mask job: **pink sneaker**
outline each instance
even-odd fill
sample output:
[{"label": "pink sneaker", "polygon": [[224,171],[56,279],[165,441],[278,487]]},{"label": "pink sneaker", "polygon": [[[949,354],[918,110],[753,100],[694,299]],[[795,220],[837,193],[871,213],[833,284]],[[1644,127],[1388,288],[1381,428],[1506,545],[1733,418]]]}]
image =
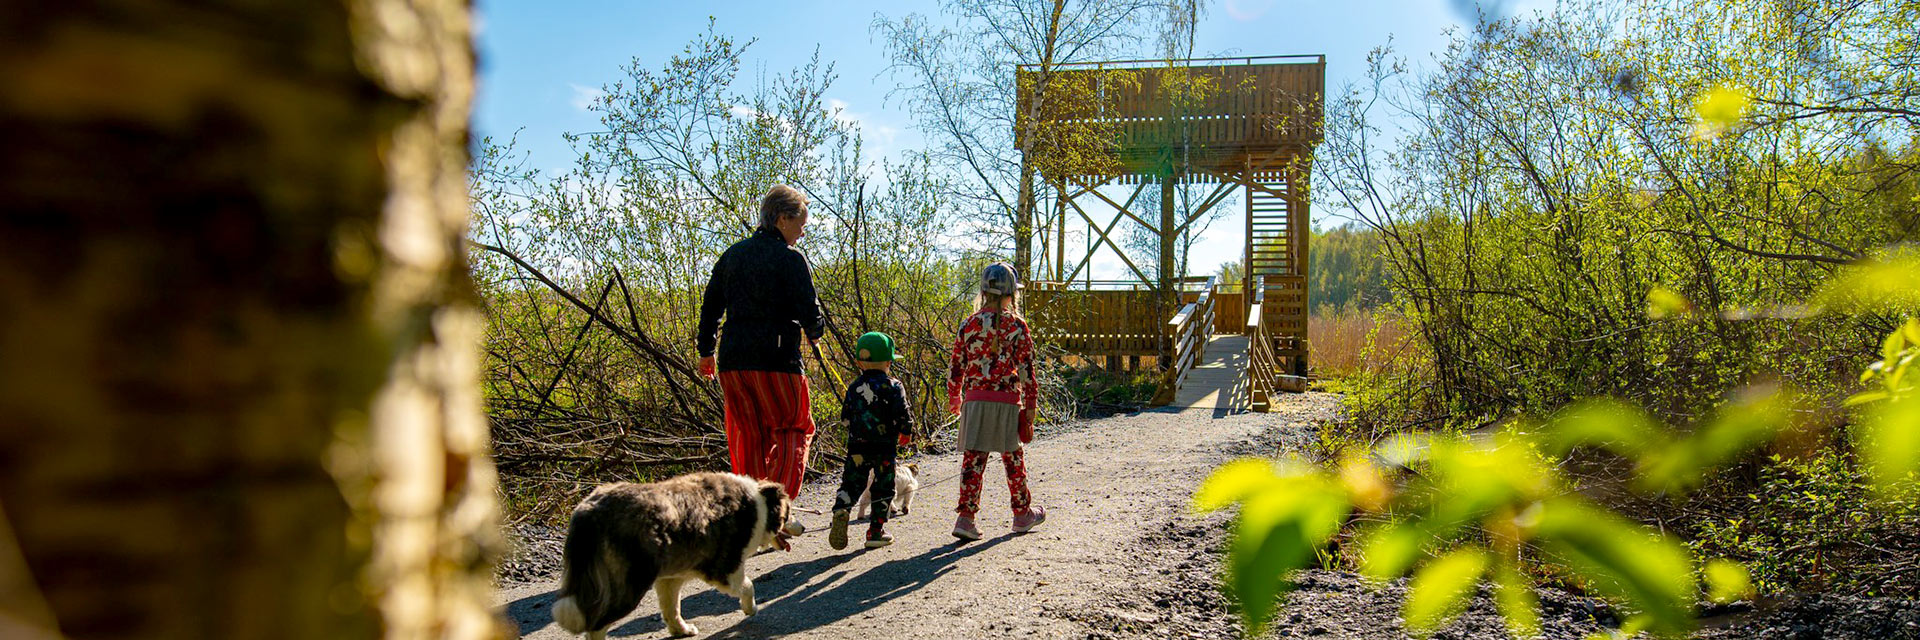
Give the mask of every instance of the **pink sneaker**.
[{"label": "pink sneaker", "polygon": [[982,539],[982,534],[974,522],[973,517],[963,516],[958,516],[952,534],[952,535],[962,540],[971,541],[976,541]]},{"label": "pink sneaker", "polygon": [[1046,510],[1038,505],[1032,505],[1026,513],[1014,515],[1012,531],[1016,533],[1024,533],[1028,532],[1045,521],[1046,517]]}]

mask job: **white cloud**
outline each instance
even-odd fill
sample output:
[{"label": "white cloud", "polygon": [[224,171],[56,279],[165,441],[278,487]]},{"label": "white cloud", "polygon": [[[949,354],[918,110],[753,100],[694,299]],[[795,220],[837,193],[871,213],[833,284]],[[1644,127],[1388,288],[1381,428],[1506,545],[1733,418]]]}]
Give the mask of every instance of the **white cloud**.
[{"label": "white cloud", "polygon": [[591,106],[605,95],[605,91],[598,88],[569,83],[573,93],[570,104],[581,111],[589,111]]},{"label": "white cloud", "polygon": [[901,129],[876,121],[870,114],[851,111],[850,104],[841,99],[827,98],[827,107],[837,122],[859,128],[866,144],[868,154],[874,157],[884,156],[894,148]]},{"label": "white cloud", "polygon": [[1236,21],[1252,21],[1264,16],[1275,4],[1274,0],[1226,0],[1224,6],[1229,16]]}]

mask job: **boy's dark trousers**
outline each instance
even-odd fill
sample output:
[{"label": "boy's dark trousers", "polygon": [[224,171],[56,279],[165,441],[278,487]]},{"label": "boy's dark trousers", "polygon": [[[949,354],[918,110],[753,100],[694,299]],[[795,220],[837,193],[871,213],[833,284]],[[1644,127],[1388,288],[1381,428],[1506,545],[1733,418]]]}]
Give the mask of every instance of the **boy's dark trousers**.
[{"label": "boy's dark trousers", "polygon": [[834,507],[834,511],[849,510],[856,504],[861,493],[868,487],[867,483],[870,471],[872,478],[869,521],[871,527],[878,528],[884,525],[890,515],[891,501],[895,494],[896,466],[896,453],[894,441],[872,443],[855,441],[849,443],[847,460],[843,470],[843,476]]}]

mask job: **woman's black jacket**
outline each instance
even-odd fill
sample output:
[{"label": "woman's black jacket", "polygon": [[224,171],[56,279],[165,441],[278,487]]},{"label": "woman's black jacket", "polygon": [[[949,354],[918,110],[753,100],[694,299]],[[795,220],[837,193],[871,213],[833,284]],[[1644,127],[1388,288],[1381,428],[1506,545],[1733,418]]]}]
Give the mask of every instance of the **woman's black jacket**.
[{"label": "woman's black jacket", "polygon": [[[700,356],[715,356],[718,333],[718,369],[722,371],[767,371],[801,373],[801,335],[816,341],[823,335],[825,328],[808,262],[800,252],[787,245],[777,230],[763,229],[729,247],[717,261],[704,293],[696,339]],[[720,324],[724,314],[725,327]]]}]

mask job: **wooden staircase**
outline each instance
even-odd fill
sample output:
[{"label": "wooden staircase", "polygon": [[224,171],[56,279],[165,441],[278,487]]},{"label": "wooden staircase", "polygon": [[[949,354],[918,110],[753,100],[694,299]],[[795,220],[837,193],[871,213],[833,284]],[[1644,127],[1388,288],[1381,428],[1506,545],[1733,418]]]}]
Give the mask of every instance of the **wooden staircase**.
[{"label": "wooden staircase", "polygon": [[[1247,223],[1246,277],[1251,286],[1260,288],[1262,327],[1269,340],[1278,373],[1305,376],[1307,372],[1307,261],[1305,200],[1295,191],[1298,187],[1290,180],[1247,189],[1246,207]],[[1256,294],[1250,290],[1248,300]]]}]

